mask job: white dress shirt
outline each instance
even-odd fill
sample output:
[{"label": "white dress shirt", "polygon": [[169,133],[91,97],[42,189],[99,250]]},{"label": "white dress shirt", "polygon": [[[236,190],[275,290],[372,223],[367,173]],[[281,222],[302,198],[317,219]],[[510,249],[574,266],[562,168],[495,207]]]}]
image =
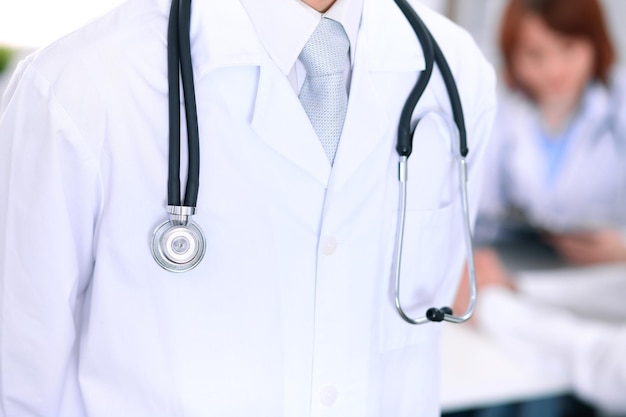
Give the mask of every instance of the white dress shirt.
[{"label": "white dress shirt", "polygon": [[[320,13],[307,4],[300,0],[283,1],[279,0],[269,0],[261,2],[253,0],[241,0],[265,48],[284,74],[288,76],[295,91],[299,92],[306,76],[306,70],[298,58],[301,51],[311,35],[323,17],[329,18],[341,23],[348,37],[350,44],[350,58],[348,68],[346,68],[346,87],[349,93],[352,68],[356,54],[358,30],[360,26],[363,4],[363,0],[338,0],[324,13]],[[286,27],[282,25],[287,25],[288,32],[277,31],[275,27]],[[269,8],[274,13],[266,13]],[[283,34],[290,33],[289,37]]]}]

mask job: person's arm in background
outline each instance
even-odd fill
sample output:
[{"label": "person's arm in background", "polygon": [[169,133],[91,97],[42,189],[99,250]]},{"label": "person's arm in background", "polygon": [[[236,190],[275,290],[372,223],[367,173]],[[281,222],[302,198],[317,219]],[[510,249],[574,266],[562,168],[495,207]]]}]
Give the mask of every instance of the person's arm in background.
[{"label": "person's arm in background", "polygon": [[609,324],[582,319],[563,309],[550,307],[541,304],[501,286],[493,286],[482,291],[479,298],[478,313],[475,319],[480,329],[498,342],[506,344],[522,344],[540,355],[544,355],[559,359],[568,373],[575,393],[582,398],[607,411],[626,413],[626,324]]},{"label": "person's arm in background", "polygon": [[622,262],[626,262],[626,235],[615,229],[604,229],[592,231],[548,236],[547,240],[559,253],[565,260],[574,265],[584,266],[589,265]]}]

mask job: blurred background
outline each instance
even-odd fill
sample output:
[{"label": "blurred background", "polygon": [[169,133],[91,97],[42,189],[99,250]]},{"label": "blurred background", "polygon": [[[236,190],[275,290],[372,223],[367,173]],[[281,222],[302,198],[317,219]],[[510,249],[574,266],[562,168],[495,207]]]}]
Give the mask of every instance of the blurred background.
[{"label": "blurred background", "polygon": [[[626,416],[626,225],[599,214],[592,222],[596,226],[592,231],[588,223],[569,222],[567,229],[551,228],[550,216],[562,218],[564,211],[517,201],[516,214],[521,211],[525,222],[521,239],[476,243],[489,249],[477,251],[477,266],[481,276],[491,280],[490,285],[482,283],[478,318],[470,325],[444,327],[442,347],[441,405],[447,417],[513,417]],[[626,77],[617,75],[626,55],[626,0],[599,0],[609,36],[615,50],[615,60],[610,69],[611,79],[602,83],[595,74],[585,75],[583,87],[555,125],[550,127],[542,113],[553,108],[543,103],[538,92],[529,88],[507,92],[525,105],[506,114],[499,113],[498,120],[513,121],[494,133],[495,148],[490,159],[495,171],[498,161],[506,160],[509,167],[519,163],[540,171],[545,158],[549,159],[551,177],[547,186],[524,196],[545,202],[566,194],[553,171],[565,164],[575,145],[568,145],[572,130],[587,138],[576,138],[576,142],[603,143],[603,155],[593,146],[583,152],[594,164],[577,163],[571,170],[585,173],[584,178],[573,181],[583,201],[598,200],[598,188],[611,198],[624,193],[626,135],[625,120]],[[0,5],[0,95],[19,60],[116,6],[123,0],[21,0],[15,3],[4,0]],[[510,0],[421,0],[466,28],[496,69],[502,90],[508,90],[504,81],[504,59],[497,43],[504,10]],[[499,148],[518,144],[505,142],[518,122],[515,117],[529,109],[534,117],[528,124],[534,127],[527,136],[538,136],[539,157],[519,162],[497,153]],[[539,69],[541,53],[548,62],[554,50],[541,50],[542,41],[557,48],[575,48],[577,36],[569,36],[550,26],[540,24],[534,40],[529,38],[526,53]],[[585,241],[584,257],[571,252],[576,239]],[[524,187],[521,180],[498,184],[494,188]],[[622,200],[603,204],[626,214]],[[494,172],[493,178],[515,178],[516,172]],[[483,291],[488,286],[497,287],[499,291]],[[595,194],[587,199],[585,187]],[[591,131],[585,127],[597,125],[599,129]],[[538,0],[525,3],[551,3]],[[535,139],[520,139],[530,144]],[[571,5],[578,2],[560,0]]]}]

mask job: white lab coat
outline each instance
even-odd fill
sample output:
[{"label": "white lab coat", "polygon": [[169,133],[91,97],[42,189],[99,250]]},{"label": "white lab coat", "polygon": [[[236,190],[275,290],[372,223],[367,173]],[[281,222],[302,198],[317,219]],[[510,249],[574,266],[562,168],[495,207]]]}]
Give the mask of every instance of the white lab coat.
[{"label": "white lab coat", "polygon": [[[415,36],[391,0],[365,2],[345,126],[333,170],[290,84],[262,48],[241,5],[236,1],[194,1],[192,40],[201,147],[201,173],[197,220],[207,237],[206,257],[195,270],[182,274],[167,273],[156,264],[150,253],[151,232],[166,219],[167,120],[166,30],[169,1],[134,0],[30,58],[20,68],[5,98],[0,128],[0,305],[2,312],[0,410],[1,416],[222,416],[437,416],[438,325],[410,326],[394,311],[391,286],[398,193],[395,142],[398,113],[425,62]],[[451,301],[463,261],[458,185],[449,140],[434,123],[425,123],[412,156],[402,297],[413,315]],[[469,132],[470,191],[474,213],[483,151],[494,113],[494,76],[468,35],[431,11],[418,7],[446,54],[458,81]],[[450,109],[445,89],[436,72],[419,106]]]},{"label": "white lab coat", "polygon": [[626,290],[626,263],[582,268],[575,270],[560,270],[522,274],[517,282],[519,291],[515,293],[499,288],[489,288],[481,291],[477,311],[477,320],[482,330],[529,368],[535,367],[545,373],[556,373],[570,381],[574,392],[597,407],[622,416],[626,411],[626,361],[623,356],[626,351],[626,306],[623,301]]},{"label": "white lab coat", "polygon": [[503,93],[499,96],[497,120],[494,127],[494,139],[490,145],[488,169],[480,212],[481,218],[502,219],[512,207],[522,212],[531,224],[553,231],[570,231],[601,227],[614,227],[626,224],[626,168],[624,162],[626,153],[626,73],[615,72],[609,88],[597,82],[589,85],[584,94],[579,112],[574,121],[573,134],[556,178],[551,182],[547,180],[544,165],[544,152],[538,135],[539,115],[536,107],[520,94]]}]

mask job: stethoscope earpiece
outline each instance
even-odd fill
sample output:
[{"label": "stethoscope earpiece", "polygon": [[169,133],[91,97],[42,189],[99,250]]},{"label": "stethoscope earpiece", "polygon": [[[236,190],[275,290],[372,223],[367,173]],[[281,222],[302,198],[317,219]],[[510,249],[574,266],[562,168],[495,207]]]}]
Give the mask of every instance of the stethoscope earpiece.
[{"label": "stethoscope earpiece", "polygon": [[453,312],[451,308],[447,307],[437,308],[434,307],[427,310],[426,314],[426,318],[430,321],[435,322],[441,322],[445,320],[445,316],[448,315],[452,316]]}]

